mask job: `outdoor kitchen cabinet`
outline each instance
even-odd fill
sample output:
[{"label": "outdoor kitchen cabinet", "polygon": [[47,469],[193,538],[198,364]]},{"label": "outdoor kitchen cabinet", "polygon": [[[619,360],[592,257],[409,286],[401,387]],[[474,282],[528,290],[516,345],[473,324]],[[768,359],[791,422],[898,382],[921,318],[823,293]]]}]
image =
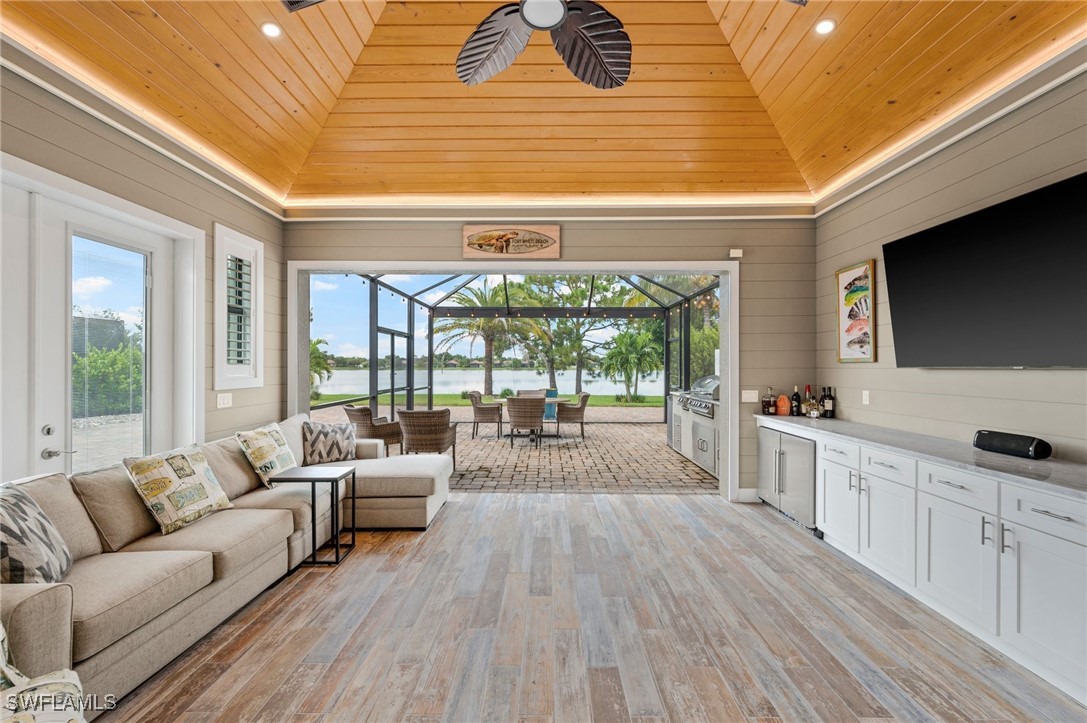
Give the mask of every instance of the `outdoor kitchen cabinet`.
[{"label": "outdoor kitchen cabinet", "polygon": [[815,443],[811,440],[788,434],[764,427],[758,427],[758,496],[800,524],[810,529],[815,527]]}]

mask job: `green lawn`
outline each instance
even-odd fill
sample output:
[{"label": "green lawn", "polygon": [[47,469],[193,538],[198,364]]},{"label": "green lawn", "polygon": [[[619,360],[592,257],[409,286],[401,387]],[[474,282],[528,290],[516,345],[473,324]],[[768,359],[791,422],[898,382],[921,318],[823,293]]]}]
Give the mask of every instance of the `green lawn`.
[{"label": "green lawn", "polygon": [[[647,396],[644,402],[634,403],[616,402],[613,395],[594,395],[589,397],[589,406],[594,407],[662,407],[665,399],[661,396]],[[434,394],[434,407],[470,406],[470,400],[461,398],[460,394]],[[324,395],[312,404],[321,405],[356,398],[357,395],[346,394],[336,395]],[[379,405],[389,405],[389,395],[382,395],[379,399]],[[397,397],[398,404],[403,402],[404,396],[400,393]],[[425,394],[421,397],[425,400]]]}]

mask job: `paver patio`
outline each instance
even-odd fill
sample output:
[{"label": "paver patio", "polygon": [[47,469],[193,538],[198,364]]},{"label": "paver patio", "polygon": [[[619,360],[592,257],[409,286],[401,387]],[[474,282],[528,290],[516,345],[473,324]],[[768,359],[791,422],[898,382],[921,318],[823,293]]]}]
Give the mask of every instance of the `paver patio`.
[{"label": "paver patio", "polygon": [[[587,423],[585,440],[581,440],[577,425],[566,426],[560,439],[544,438],[539,449],[529,445],[527,438],[515,438],[512,449],[508,439],[495,439],[495,425],[480,425],[480,435],[471,439],[471,421],[461,421],[458,427],[457,467],[451,480],[451,489],[480,492],[662,493],[672,494],[716,492],[718,480],[667,446],[666,429],[664,423]],[[346,422],[341,407],[312,411],[311,416],[315,421]],[[454,418],[471,419],[471,408],[453,408]],[[554,424],[548,423],[545,431],[554,432]],[[652,413],[659,419],[660,409],[651,409]],[[398,455],[398,447],[393,447],[390,454]]]}]

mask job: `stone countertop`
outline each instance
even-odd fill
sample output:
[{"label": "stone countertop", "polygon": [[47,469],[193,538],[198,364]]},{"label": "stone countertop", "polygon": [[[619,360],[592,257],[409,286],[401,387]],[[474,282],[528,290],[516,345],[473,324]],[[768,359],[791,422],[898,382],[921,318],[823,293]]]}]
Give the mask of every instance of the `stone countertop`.
[{"label": "stone countertop", "polygon": [[1087,465],[1057,459],[1033,460],[1000,454],[977,449],[970,444],[926,435],[842,420],[812,419],[801,417],[784,417],[755,414],[757,424],[798,433],[806,432],[864,444],[891,452],[906,453],[922,460],[985,475],[992,478],[1046,492],[1061,494],[1081,500],[1087,500]]}]

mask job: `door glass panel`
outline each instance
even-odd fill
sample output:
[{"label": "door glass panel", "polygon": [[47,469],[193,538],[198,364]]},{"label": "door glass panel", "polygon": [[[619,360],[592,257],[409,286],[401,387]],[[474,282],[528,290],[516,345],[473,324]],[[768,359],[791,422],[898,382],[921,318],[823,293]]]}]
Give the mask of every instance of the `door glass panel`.
[{"label": "door glass panel", "polygon": [[95,469],[109,465],[126,456],[138,456],[148,452],[149,433],[145,401],[147,385],[145,343],[147,255],[90,239],[74,236],[72,240],[71,394],[72,448],[77,451],[72,460],[72,471]]}]

